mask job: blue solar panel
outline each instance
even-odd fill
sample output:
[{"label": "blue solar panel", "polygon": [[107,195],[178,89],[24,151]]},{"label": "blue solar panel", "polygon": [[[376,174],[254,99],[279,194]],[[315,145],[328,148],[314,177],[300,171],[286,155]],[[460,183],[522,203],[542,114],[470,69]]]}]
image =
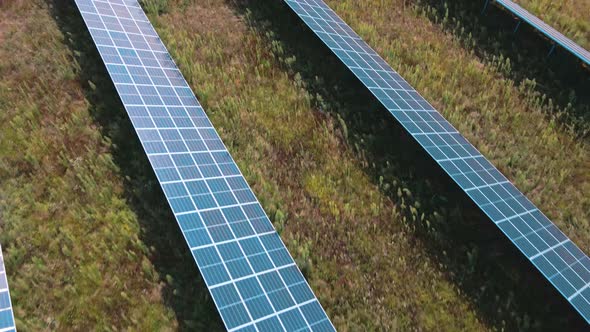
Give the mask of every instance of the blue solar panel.
[{"label": "blue solar panel", "polygon": [[75,0],[79,9],[136,131],[173,212],[227,329],[231,331],[335,331],[333,326],[259,203],[191,90],[136,0]]},{"label": "blue solar panel", "polygon": [[0,247],[0,332],[9,332],[16,331],[15,323],[8,285],[3,256],[1,246]]},{"label": "blue solar panel", "polygon": [[568,38],[552,27],[511,0],[495,0],[494,2],[503,8],[509,11],[514,15],[532,26],[544,35],[567,50],[588,65],[590,65],[590,52],[585,49]]},{"label": "blue solar panel", "polygon": [[581,314],[590,323],[590,259],[572,242],[500,172],[368,45],[331,9],[321,0],[284,0],[292,9],[357,77],[445,171],[521,251]]}]

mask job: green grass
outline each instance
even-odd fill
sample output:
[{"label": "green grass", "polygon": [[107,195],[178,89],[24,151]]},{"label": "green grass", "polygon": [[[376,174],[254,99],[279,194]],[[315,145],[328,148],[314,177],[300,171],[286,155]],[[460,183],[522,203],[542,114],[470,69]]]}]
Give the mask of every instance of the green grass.
[{"label": "green grass", "polygon": [[590,133],[590,96],[587,92],[590,88],[590,82],[587,78],[588,72],[577,58],[567,51],[558,47],[548,56],[552,44],[530,26],[524,25],[519,30],[514,30],[515,22],[512,16],[496,6],[492,6],[482,15],[481,3],[467,0],[447,1],[419,0],[417,6],[435,25],[440,26],[460,40],[462,45],[467,51],[472,52],[487,66],[496,67],[499,74],[508,79],[513,80],[514,84],[524,86],[530,98],[536,99],[536,108],[544,110],[548,118],[563,126],[570,128],[577,139],[585,139],[587,144]]},{"label": "green grass", "polygon": [[541,19],[586,49],[590,51],[590,1],[586,0],[554,1],[548,0],[517,0],[516,2]]},{"label": "green grass", "polygon": [[21,331],[70,330],[172,330],[176,325],[174,313],[164,305],[159,278],[149,259],[148,250],[140,239],[141,233],[137,218],[124,198],[123,181],[110,153],[111,145],[101,134],[91,115],[78,78],[79,68],[46,4],[42,2],[17,2],[0,4],[0,77],[0,221],[0,240],[5,246],[6,267],[18,326]]},{"label": "green grass", "polygon": [[[555,312],[551,299],[543,306],[547,286],[527,279],[517,258],[505,258],[508,245],[468,238],[491,226],[437,172],[402,133],[358,87],[313,42],[313,37],[293,24],[280,2],[151,0],[144,3],[149,16],[337,328],[341,331],[461,331],[539,330],[565,324],[547,313]],[[168,210],[136,140],[105,74],[71,4],[64,10],[52,10],[44,3],[14,2],[0,6],[0,180],[0,226],[18,326],[22,330],[220,330],[220,322]],[[546,116],[545,105],[525,86],[518,86],[502,75],[503,61],[497,65],[482,64],[461,42],[402,0],[356,1],[328,1],[389,62],[585,250],[589,252],[590,164],[587,146]]]}]

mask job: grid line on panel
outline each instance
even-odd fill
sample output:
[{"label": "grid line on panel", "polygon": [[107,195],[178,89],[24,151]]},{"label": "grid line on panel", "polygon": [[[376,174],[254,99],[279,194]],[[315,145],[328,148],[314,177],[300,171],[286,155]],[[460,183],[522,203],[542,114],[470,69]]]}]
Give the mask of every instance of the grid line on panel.
[{"label": "grid line on panel", "polygon": [[[255,272],[246,276],[236,278],[230,281],[228,281],[221,283],[216,284],[210,287],[213,289],[221,287],[226,286],[235,282],[245,280],[252,277],[257,277],[274,271],[276,272],[279,268],[275,267],[269,268],[271,269],[260,271],[262,272]],[[279,267],[282,268],[286,268],[296,266],[295,262],[290,264]]]},{"label": "grid line on panel", "polygon": [[533,256],[530,257],[531,260],[543,255],[559,247],[564,245],[565,243],[569,242],[569,239],[558,243],[538,253]]},{"label": "grid line on panel", "polygon": [[[582,288],[576,291],[568,300],[570,300],[570,301],[574,298],[578,296],[584,291],[589,288],[590,288],[590,283],[588,283]],[[586,299],[589,301],[590,301],[590,298]]]},{"label": "grid line on panel", "polygon": [[590,259],[574,244],[532,203],[415,90],[321,0],[284,0],[287,4],[318,37],[352,72],[408,132],[478,206],[562,294],[590,324],[590,298],[579,299],[587,292],[590,281]]},{"label": "grid line on panel", "polygon": [[274,231],[269,231],[269,232],[251,235],[241,237],[237,237],[234,239],[224,241],[220,241],[214,244],[208,244],[197,246],[190,248],[191,250],[202,249],[210,247],[216,245],[220,245],[239,241],[244,240],[255,238],[259,236],[269,235],[274,233]]},{"label": "grid line on panel", "polygon": [[16,331],[15,319],[14,318],[12,303],[10,297],[10,293],[8,285],[7,276],[4,263],[4,259],[2,251],[2,247],[0,245],[0,332]]},{"label": "grid line on panel", "polygon": [[79,9],[144,149],[188,246],[228,330],[264,331],[269,330],[295,331],[301,329],[315,331],[335,331],[333,326],[262,208],[182,75],[136,0],[75,0]]}]

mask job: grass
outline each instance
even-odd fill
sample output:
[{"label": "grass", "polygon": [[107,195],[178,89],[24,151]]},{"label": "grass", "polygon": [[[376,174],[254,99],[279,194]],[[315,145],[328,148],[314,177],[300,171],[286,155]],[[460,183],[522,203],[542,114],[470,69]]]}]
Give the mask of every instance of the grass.
[{"label": "grass", "polygon": [[576,0],[559,2],[547,0],[518,0],[516,2],[535,15],[586,49],[590,50],[590,1],[586,0]]},{"label": "grass", "polygon": [[0,143],[0,240],[6,247],[5,257],[17,325],[23,331],[60,330],[172,330],[176,325],[174,314],[164,303],[161,293],[162,284],[150,260],[149,250],[141,240],[141,230],[137,219],[124,197],[124,182],[109,151],[113,147],[96,126],[79,81],[79,70],[72,53],[65,45],[67,36],[62,35],[46,4],[42,2],[3,2],[0,9],[0,76]]},{"label": "grass", "polygon": [[[377,104],[292,16],[281,2],[149,0],[144,5],[158,31],[339,331],[458,331],[542,330],[573,325],[570,311],[499,235],[496,231]],[[0,42],[0,118],[0,227],[18,325],[21,330],[221,330],[221,323],[184,245],[138,143],[105,72],[71,3],[53,6],[42,2],[2,4]],[[333,8],[523,190],[588,253],[589,163],[587,146],[546,115],[545,106],[526,86],[516,84],[501,73],[505,62],[493,65],[479,61],[459,40],[402,0],[376,1],[329,1]]]},{"label": "grass", "polygon": [[418,0],[417,6],[432,22],[456,37],[467,51],[473,52],[485,66],[496,67],[499,74],[515,83],[524,87],[529,98],[535,99],[536,108],[543,110],[548,118],[561,126],[567,127],[577,139],[584,139],[587,143],[590,136],[590,96],[587,92],[590,88],[590,82],[587,78],[588,72],[577,57],[559,47],[551,52],[552,44],[531,27],[525,24],[516,29],[517,25],[513,17],[496,6],[489,6],[483,14],[481,3],[472,1],[442,1]]}]

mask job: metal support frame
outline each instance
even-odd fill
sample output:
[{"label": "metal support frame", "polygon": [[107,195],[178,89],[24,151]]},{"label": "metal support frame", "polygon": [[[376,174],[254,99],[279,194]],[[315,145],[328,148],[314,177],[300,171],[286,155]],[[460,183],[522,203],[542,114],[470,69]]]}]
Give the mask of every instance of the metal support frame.
[{"label": "metal support frame", "polygon": [[489,4],[490,0],[486,0],[483,8],[481,14],[484,14]]},{"label": "metal support frame", "polygon": [[522,22],[523,21],[519,19],[513,32],[516,33],[518,30]]},{"label": "metal support frame", "polygon": [[551,48],[547,55],[547,57],[550,57],[553,53],[556,47],[556,43],[553,43]]}]

